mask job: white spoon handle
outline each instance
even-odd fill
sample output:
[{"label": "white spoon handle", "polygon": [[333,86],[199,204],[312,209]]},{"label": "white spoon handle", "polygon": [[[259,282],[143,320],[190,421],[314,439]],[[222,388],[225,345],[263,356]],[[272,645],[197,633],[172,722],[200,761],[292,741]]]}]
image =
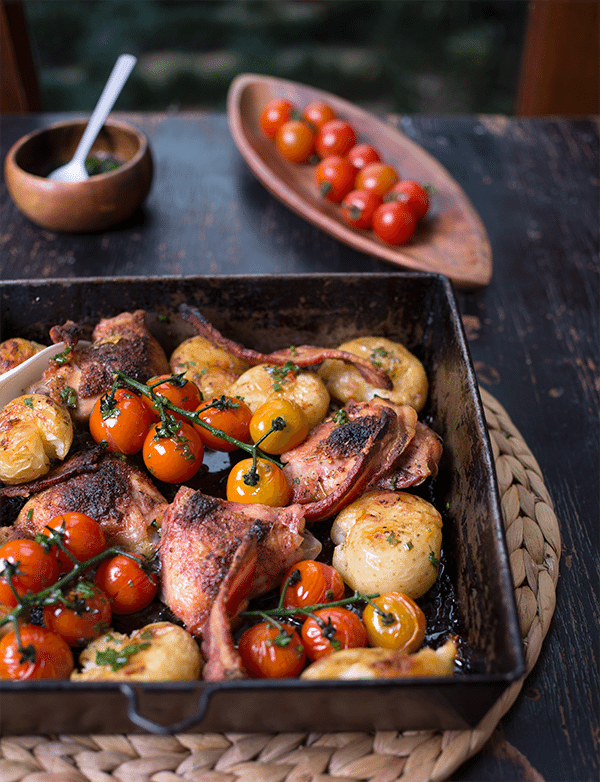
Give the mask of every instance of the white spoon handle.
[{"label": "white spoon handle", "polygon": [[119,56],[107,81],[73,157],[73,160],[85,161],[89,151],[137,61],[135,56],[128,54],[124,54]]}]

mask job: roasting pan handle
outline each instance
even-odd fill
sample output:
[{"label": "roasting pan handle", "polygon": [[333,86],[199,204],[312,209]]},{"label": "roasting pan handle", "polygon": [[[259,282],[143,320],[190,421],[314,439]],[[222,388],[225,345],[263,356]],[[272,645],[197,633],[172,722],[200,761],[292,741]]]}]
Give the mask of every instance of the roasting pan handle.
[{"label": "roasting pan handle", "polygon": [[195,714],[181,721],[168,725],[162,725],[151,720],[143,716],[139,713],[138,700],[138,695],[136,689],[130,685],[126,684],[121,684],[120,689],[127,699],[127,715],[131,722],[140,727],[152,733],[166,735],[182,732],[198,723],[205,714],[208,703],[208,691],[202,693]]}]

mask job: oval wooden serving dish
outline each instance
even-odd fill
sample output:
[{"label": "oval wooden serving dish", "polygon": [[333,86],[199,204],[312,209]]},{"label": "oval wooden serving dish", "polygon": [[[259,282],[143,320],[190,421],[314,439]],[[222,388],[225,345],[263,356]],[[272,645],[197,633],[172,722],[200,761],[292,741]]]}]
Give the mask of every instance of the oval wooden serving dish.
[{"label": "oval wooden serving dish", "polygon": [[[338,239],[358,250],[405,268],[444,274],[459,287],[470,288],[484,286],[490,281],[492,272],[491,248],[485,228],[478,214],[462,189],[439,162],[401,132],[354,105],[329,93],[286,80],[252,74],[240,74],[231,83],[227,99],[227,113],[231,134],[242,156],[255,175],[272,194],[301,216]],[[302,109],[313,100],[321,99],[328,102],[339,116],[353,125],[361,141],[368,142],[378,149],[382,160],[396,166],[402,178],[431,183],[436,191],[430,213],[420,224],[414,237],[408,244],[398,247],[385,246],[370,230],[353,229],[343,221],[340,206],[320,198],[313,180],[314,166],[290,164],[277,151],[274,142],[263,135],[259,123],[260,114],[267,102],[274,98],[286,98]]]}]

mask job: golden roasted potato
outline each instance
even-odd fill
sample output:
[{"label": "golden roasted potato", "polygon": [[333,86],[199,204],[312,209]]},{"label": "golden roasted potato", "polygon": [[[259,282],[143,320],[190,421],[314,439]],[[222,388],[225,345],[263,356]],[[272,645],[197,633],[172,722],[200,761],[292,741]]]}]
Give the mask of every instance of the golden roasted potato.
[{"label": "golden roasted potato", "polygon": [[82,652],[80,656],[81,671],[74,671],[71,675],[71,680],[163,681],[186,681],[199,679],[202,665],[202,657],[197,643],[187,631],[179,626],[169,622],[156,622],[136,630],[129,636],[120,633],[110,632],[91,642]]},{"label": "golden roasted potato", "polygon": [[447,641],[444,645],[436,650],[424,648],[413,654],[380,648],[354,648],[337,651],[312,663],[302,673],[300,678],[309,680],[324,679],[364,679],[430,676],[452,676],[454,672],[454,662],[456,654],[456,647],[453,641]]},{"label": "golden roasted potato", "polygon": [[356,368],[339,360],[331,359],[325,360],[319,370],[319,374],[324,381],[331,396],[344,404],[352,400],[359,401],[368,401],[376,395],[388,399],[398,404],[409,404],[419,412],[424,406],[428,392],[428,382],[425,370],[421,362],[401,344],[382,337],[365,336],[339,345],[339,349],[369,360],[377,367],[384,370],[392,381],[394,387],[390,390],[376,388],[365,381]]},{"label": "golden roasted potato", "polygon": [[33,480],[47,473],[53,459],[65,459],[73,440],[73,424],[67,408],[59,404],[46,396],[38,394],[26,394],[14,399],[0,411],[0,480],[8,484],[18,484]]},{"label": "golden roasted potato", "polygon": [[170,360],[170,367],[173,374],[185,373],[185,377],[197,385],[206,400],[218,395],[228,395],[230,387],[244,371],[248,370],[248,364],[222,348],[215,345],[201,336],[193,336],[179,345],[172,354]]},{"label": "golden roasted potato", "polygon": [[45,346],[38,343],[18,337],[6,340],[0,343],[0,375],[19,365],[45,348]]},{"label": "golden roasted potato", "polygon": [[366,493],[339,513],[332,526],[330,535],[335,547],[332,558],[332,564],[351,588],[365,594],[399,591],[414,599],[428,591],[437,578],[442,538],[442,516],[429,502],[409,493],[383,490],[375,490]]},{"label": "golden roasted potato", "polygon": [[244,372],[231,387],[229,393],[233,396],[242,397],[253,413],[270,398],[279,395],[297,404],[305,414],[311,429],[323,420],[329,407],[330,397],[321,378],[314,372],[301,370],[297,373],[287,371],[285,367],[276,367],[263,364],[252,367]]}]

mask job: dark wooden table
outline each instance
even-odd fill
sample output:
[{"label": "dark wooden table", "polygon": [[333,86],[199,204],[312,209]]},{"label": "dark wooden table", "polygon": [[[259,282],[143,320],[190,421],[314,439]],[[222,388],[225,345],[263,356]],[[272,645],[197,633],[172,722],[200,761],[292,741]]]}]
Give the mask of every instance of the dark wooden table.
[{"label": "dark wooden table", "polygon": [[[471,198],[489,232],[494,258],[494,276],[488,288],[457,294],[480,382],[501,402],[539,462],[559,520],[563,542],[557,608],[540,657],[512,710],[507,714],[484,749],[452,777],[463,782],[534,780],[583,782],[600,778],[600,716],[598,590],[599,468],[598,391],[600,386],[598,346],[599,133],[596,119],[513,119],[505,117],[411,117],[389,119],[443,163]],[[154,186],[143,210],[123,226],[99,235],[59,235],[37,228],[15,209],[3,183],[0,187],[0,259],[3,279],[102,276],[391,271],[387,264],[359,254],[303,221],[272,197],[250,173],[231,140],[224,114],[137,114],[125,116],[149,135],[156,164]],[[16,138],[65,115],[2,117],[1,138],[2,160]]]}]

